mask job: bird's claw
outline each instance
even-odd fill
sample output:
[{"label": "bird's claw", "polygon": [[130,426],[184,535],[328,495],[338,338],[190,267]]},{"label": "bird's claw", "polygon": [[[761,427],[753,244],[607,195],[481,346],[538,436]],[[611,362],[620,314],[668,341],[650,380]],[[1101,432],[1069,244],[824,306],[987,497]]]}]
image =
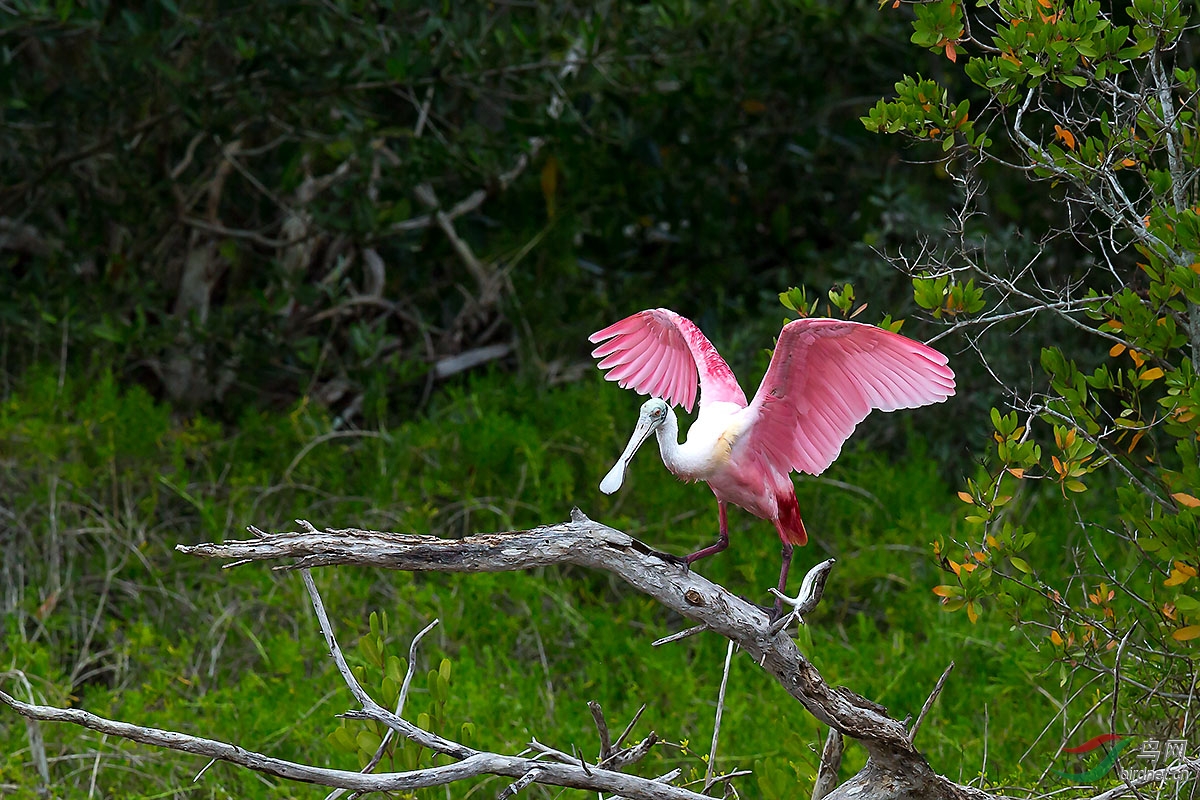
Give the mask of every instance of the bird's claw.
[{"label": "bird's claw", "polygon": [[674,555],[669,553],[658,551],[652,551],[653,555],[668,563],[682,567],[684,575],[687,575],[690,571],[690,562],[684,557]]}]

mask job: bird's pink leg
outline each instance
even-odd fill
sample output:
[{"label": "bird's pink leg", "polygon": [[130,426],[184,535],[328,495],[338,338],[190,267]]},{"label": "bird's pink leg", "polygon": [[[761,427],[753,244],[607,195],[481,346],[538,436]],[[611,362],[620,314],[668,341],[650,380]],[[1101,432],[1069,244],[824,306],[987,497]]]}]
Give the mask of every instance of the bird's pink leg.
[{"label": "bird's pink leg", "polygon": [[[782,562],[780,575],[777,590],[781,594],[786,594],[786,585],[792,559],[794,548],[792,544],[784,542],[782,549]],[[782,600],[778,597],[775,602],[773,619],[778,618],[782,611]]]},{"label": "bird's pink leg", "polygon": [[688,567],[697,560],[725,550],[729,544],[727,517],[727,505],[725,501],[718,500],[719,518],[719,538],[717,542],[710,546],[701,549],[685,557],[684,561]]}]

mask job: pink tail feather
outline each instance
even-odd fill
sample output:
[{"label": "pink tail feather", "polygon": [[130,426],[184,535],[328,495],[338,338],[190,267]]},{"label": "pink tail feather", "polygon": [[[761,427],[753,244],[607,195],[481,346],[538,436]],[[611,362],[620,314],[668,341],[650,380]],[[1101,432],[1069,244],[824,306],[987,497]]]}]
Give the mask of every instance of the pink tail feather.
[{"label": "pink tail feather", "polygon": [[795,493],[791,491],[777,495],[779,514],[776,524],[780,537],[785,543],[802,546],[807,544],[808,536],[799,512],[798,503]]}]

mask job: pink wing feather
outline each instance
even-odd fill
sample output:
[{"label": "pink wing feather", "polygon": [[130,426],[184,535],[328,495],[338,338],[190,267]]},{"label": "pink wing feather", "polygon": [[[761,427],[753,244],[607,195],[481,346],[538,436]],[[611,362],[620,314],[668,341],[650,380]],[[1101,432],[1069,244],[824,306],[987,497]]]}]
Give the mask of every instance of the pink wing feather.
[{"label": "pink wing feather", "polygon": [[734,402],[745,408],[747,401],[731,370],[712,344],[694,323],[670,310],[660,308],[639,312],[591,335],[588,339],[594,343],[603,342],[591,354],[601,360],[597,367],[607,371],[606,379],[618,382],[619,386],[681,405],[690,413],[695,403],[698,382],[701,405],[714,401]]},{"label": "pink wing feather", "polygon": [[954,376],[945,356],[926,345],[871,325],[827,319],[800,319],[783,326],[767,373],[746,413],[754,420],[751,427],[738,442],[738,449],[757,454],[771,467],[784,474],[793,470],[819,475],[837,458],[844,442],[872,409],[889,411],[940,402],[955,394]]}]

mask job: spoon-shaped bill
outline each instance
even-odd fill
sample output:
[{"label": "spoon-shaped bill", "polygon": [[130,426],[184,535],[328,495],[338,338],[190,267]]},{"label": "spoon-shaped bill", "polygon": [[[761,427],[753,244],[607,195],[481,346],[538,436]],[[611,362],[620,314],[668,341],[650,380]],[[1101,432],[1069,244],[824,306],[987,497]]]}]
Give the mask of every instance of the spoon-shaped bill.
[{"label": "spoon-shaped bill", "polygon": [[661,422],[654,420],[648,413],[642,413],[636,427],[624,451],[612,468],[600,483],[600,490],[606,494],[611,494],[617,491],[623,483],[629,463],[634,455],[656,429]]}]

